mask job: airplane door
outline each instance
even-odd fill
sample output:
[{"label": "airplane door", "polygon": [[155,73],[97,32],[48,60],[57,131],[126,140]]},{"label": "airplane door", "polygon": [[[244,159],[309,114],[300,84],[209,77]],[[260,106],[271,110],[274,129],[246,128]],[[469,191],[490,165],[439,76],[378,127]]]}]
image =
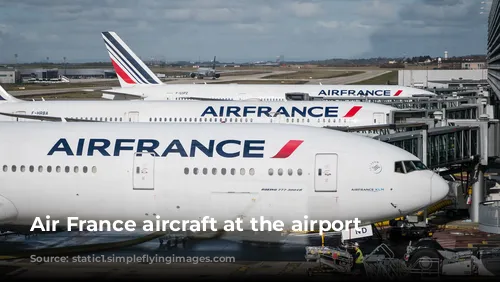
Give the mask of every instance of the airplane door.
[{"label": "airplane door", "polygon": [[154,190],[154,166],[155,158],[152,153],[136,153],[134,157],[133,182],[133,190]]},{"label": "airplane door", "polygon": [[315,160],[315,192],[337,192],[337,176],[338,156],[335,154],[317,154]]},{"label": "airplane door", "polygon": [[374,113],[373,116],[374,124],[385,124],[386,122],[386,115],[383,113]]},{"label": "airplane door", "polygon": [[129,112],[128,115],[128,121],[131,122],[139,122],[139,112]]},{"label": "airplane door", "polygon": [[[23,118],[13,117],[13,120],[18,122],[21,121],[25,121],[27,120]],[[13,113],[17,114],[26,115],[26,112],[24,111],[17,111]]]}]

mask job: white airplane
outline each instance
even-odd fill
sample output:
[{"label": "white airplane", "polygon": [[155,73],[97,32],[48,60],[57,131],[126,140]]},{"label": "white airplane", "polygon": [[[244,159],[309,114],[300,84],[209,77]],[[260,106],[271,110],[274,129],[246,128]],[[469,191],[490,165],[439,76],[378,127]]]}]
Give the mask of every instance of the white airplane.
[{"label": "white airplane", "polygon": [[416,96],[436,96],[436,94],[425,90],[393,85],[275,85],[215,84],[164,84],[144,63],[115,32],[107,31],[101,33],[110,58],[118,77],[121,87],[103,91],[103,98],[116,100],[121,99],[135,99],[140,98],[154,100],[184,100],[188,99],[205,100],[257,100],[272,101],[303,100],[342,97],[396,98],[404,98]]},{"label": "white airplane", "polygon": [[192,78],[203,79],[206,77],[211,77],[212,79],[216,79],[220,77],[221,74],[216,71],[216,56],[214,56],[212,68],[200,67],[194,72],[189,73],[189,76]]},{"label": "white airplane", "polygon": [[61,100],[43,101],[26,101],[13,97],[0,86],[0,121],[20,121],[35,120],[58,121],[83,121],[122,122],[156,122],[205,123],[268,123],[295,124],[319,127],[330,127],[363,126],[389,123],[387,118],[392,111],[399,109],[386,105],[366,102],[310,101],[273,102],[253,101],[236,102],[232,101],[163,101],[159,100],[153,101],[134,100],[130,101],[65,101]]},{"label": "white airplane", "polygon": [[80,220],[134,220],[139,228],[144,220],[200,220],[208,215],[217,221],[216,228],[221,228],[225,220],[243,219],[242,230],[250,230],[249,220],[253,218],[284,221],[284,229],[290,229],[293,220],[303,220],[306,214],[309,220],[347,221],[357,218],[364,224],[390,219],[419,210],[444,198],[449,191],[447,182],[437,174],[426,168],[418,158],[403,149],[372,139],[334,130],[293,125],[241,124],[80,123],[0,122],[0,161],[0,222],[2,230],[14,231],[31,226],[39,216],[44,223],[47,215],[53,220],[59,220],[59,226],[65,226],[68,217],[76,217]]}]

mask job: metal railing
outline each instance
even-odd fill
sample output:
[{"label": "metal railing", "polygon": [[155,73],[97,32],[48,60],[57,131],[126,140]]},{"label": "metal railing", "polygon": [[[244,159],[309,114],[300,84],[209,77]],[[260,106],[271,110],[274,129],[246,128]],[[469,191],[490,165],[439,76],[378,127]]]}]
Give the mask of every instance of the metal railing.
[{"label": "metal railing", "polygon": [[496,233],[500,234],[500,200],[489,201],[481,202],[479,206],[479,230],[484,232],[491,233]]}]

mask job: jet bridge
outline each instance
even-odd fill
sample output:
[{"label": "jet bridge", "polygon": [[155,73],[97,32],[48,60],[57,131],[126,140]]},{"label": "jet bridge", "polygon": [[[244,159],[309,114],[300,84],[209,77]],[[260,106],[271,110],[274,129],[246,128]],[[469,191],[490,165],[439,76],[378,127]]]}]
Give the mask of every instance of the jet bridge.
[{"label": "jet bridge", "polygon": [[479,137],[480,127],[477,125],[451,126],[430,128],[428,123],[416,123],[407,123],[389,124],[357,127],[331,128],[338,130],[349,132],[371,135],[375,139],[392,144],[405,150],[420,158],[430,168],[438,168],[472,161],[476,155],[480,155],[480,148]]}]

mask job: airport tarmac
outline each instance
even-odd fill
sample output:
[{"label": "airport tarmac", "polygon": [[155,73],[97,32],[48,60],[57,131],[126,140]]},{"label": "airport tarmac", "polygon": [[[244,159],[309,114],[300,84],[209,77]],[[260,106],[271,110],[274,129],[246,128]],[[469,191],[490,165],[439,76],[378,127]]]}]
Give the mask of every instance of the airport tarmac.
[{"label": "airport tarmac", "polygon": [[[317,263],[305,262],[305,245],[321,246],[321,238],[316,234],[295,234],[287,236],[287,242],[298,242],[279,245],[244,243],[237,241],[237,237],[228,237],[220,239],[188,240],[184,246],[180,241],[177,247],[168,247],[156,238],[131,246],[109,250],[84,252],[76,254],[68,254],[56,252],[37,253],[37,250],[49,248],[60,248],[107,243],[142,238],[150,232],[67,232],[44,234],[28,237],[20,235],[12,235],[0,240],[1,255],[18,250],[28,250],[28,256],[11,260],[0,260],[0,281],[42,277],[51,279],[64,278],[106,279],[125,278],[155,279],[164,278],[232,279],[240,279],[272,276],[277,278],[294,279],[303,279],[318,281],[335,278],[345,278],[344,274],[325,274],[309,277],[306,273],[308,268],[317,266]],[[433,235],[444,247],[468,247],[466,242],[479,243],[488,240],[491,247],[492,241],[499,240],[497,236],[480,232],[468,220],[457,220],[449,224],[449,229],[443,227]],[[365,256],[383,242],[391,248],[396,258],[402,258],[409,240],[389,241],[373,239],[360,242]],[[339,238],[338,236],[327,236],[324,245],[335,245]],[[53,262],[55,258],[60,259],[64,258],[66,262]],[[356,280],[357,276],[351,275],[347,278]],[[202,260],[210,260],[210,262],[199,262]],[[52,263],[46,260],[52,258]],[[46,259],[42,260],[42,254]]]},{"label": "airport tarmac", "polygon": [[[336,77],[323,79],[266,79],[265,76],[293,73],[298,70],[290,70],[288,71],[275,71],[264,73],[245,75],[241,75],[222,76],[217,80],[207,79],[195,79],[189,78],[169,79],[167,84],[190,84],[219,83],[224,82],[231,83],[231,81],[258,80],[264,81],[269,80],[275,81],[278,80],[284,81],[291,80],[295,81],[300,80],[309,81],[305,84],[352,84],[379,76],[389,72],[384,70],[364,70],[363,73],[347,76]],[[77,87],[65,87],[66,83],[60,83],[57,88],[46,89],[22,90],[12,90],[8,92],[14,96],[19,97],[37,95],[45,95],[60,94],[89,91],[99,91],[109,89],[116,86]],[[71,84],[86,83],[100,83],[108,81],[112,82],[117,80],[115,79],[71,79],[69,83]],[[334,71],[353,71],[348,69],[344,70],[340,69]]]},{"label": "airport tarmac", "polygon": [[9,94],[13,95],[13,96],[22,98],[23,96],[42,95],[62,94],[66,93],[83,92],[91,90],[94,91],[98,91],[107,89],[111,89],[113,87],[105,87],[107,86],[101,87],[65,87],[61,84],[61,88],[53,89],[43,89],[27,90],[23,90],[9,91]]},{"label": "airport tarmac", "polygon": [[[279,278],[307,278],[307,268],[317,266],[317,263],[305,262],[305,245],[259,245],[243,243],[221,239],[194,241],[190,239],[184,247],[181,243],[177,248],[168,248],[164,245],[160,245],[158,238],[130,247],[110,251],[82,253],[77,256],[72,256],[53,254],[46,256],[45,262],[38,256],[29,257],[0,262],[0,279],[21,279],[42,277],[51,279],[62,278],[112,278],[132,278],[153,279],[161,277],[198,278],[236,279],[253,278],[260,276],[279,276]],[[0,249],[5,250],[8,244],[17,245],[17,248],[37,250],[46,247],[61,247],[79,244],[87,244],[107,242],[141,235],[122,234],[116,233],[105,236],[91,232],[74,232],[70,234],[64,233],[37,235],[24,240],[24,236],[12,236],[0,244]],[[324,281],[332,276],[314,276],[312,280]],[[211,262],[199,262],[208,258]],[[316,240],[316,245],[320,245],[320,241]],[[52,258],[52,263],[46,260]],[[59,261],[64,258],[65,262]],[[57,258],[58,262],[53,262]]]}]

